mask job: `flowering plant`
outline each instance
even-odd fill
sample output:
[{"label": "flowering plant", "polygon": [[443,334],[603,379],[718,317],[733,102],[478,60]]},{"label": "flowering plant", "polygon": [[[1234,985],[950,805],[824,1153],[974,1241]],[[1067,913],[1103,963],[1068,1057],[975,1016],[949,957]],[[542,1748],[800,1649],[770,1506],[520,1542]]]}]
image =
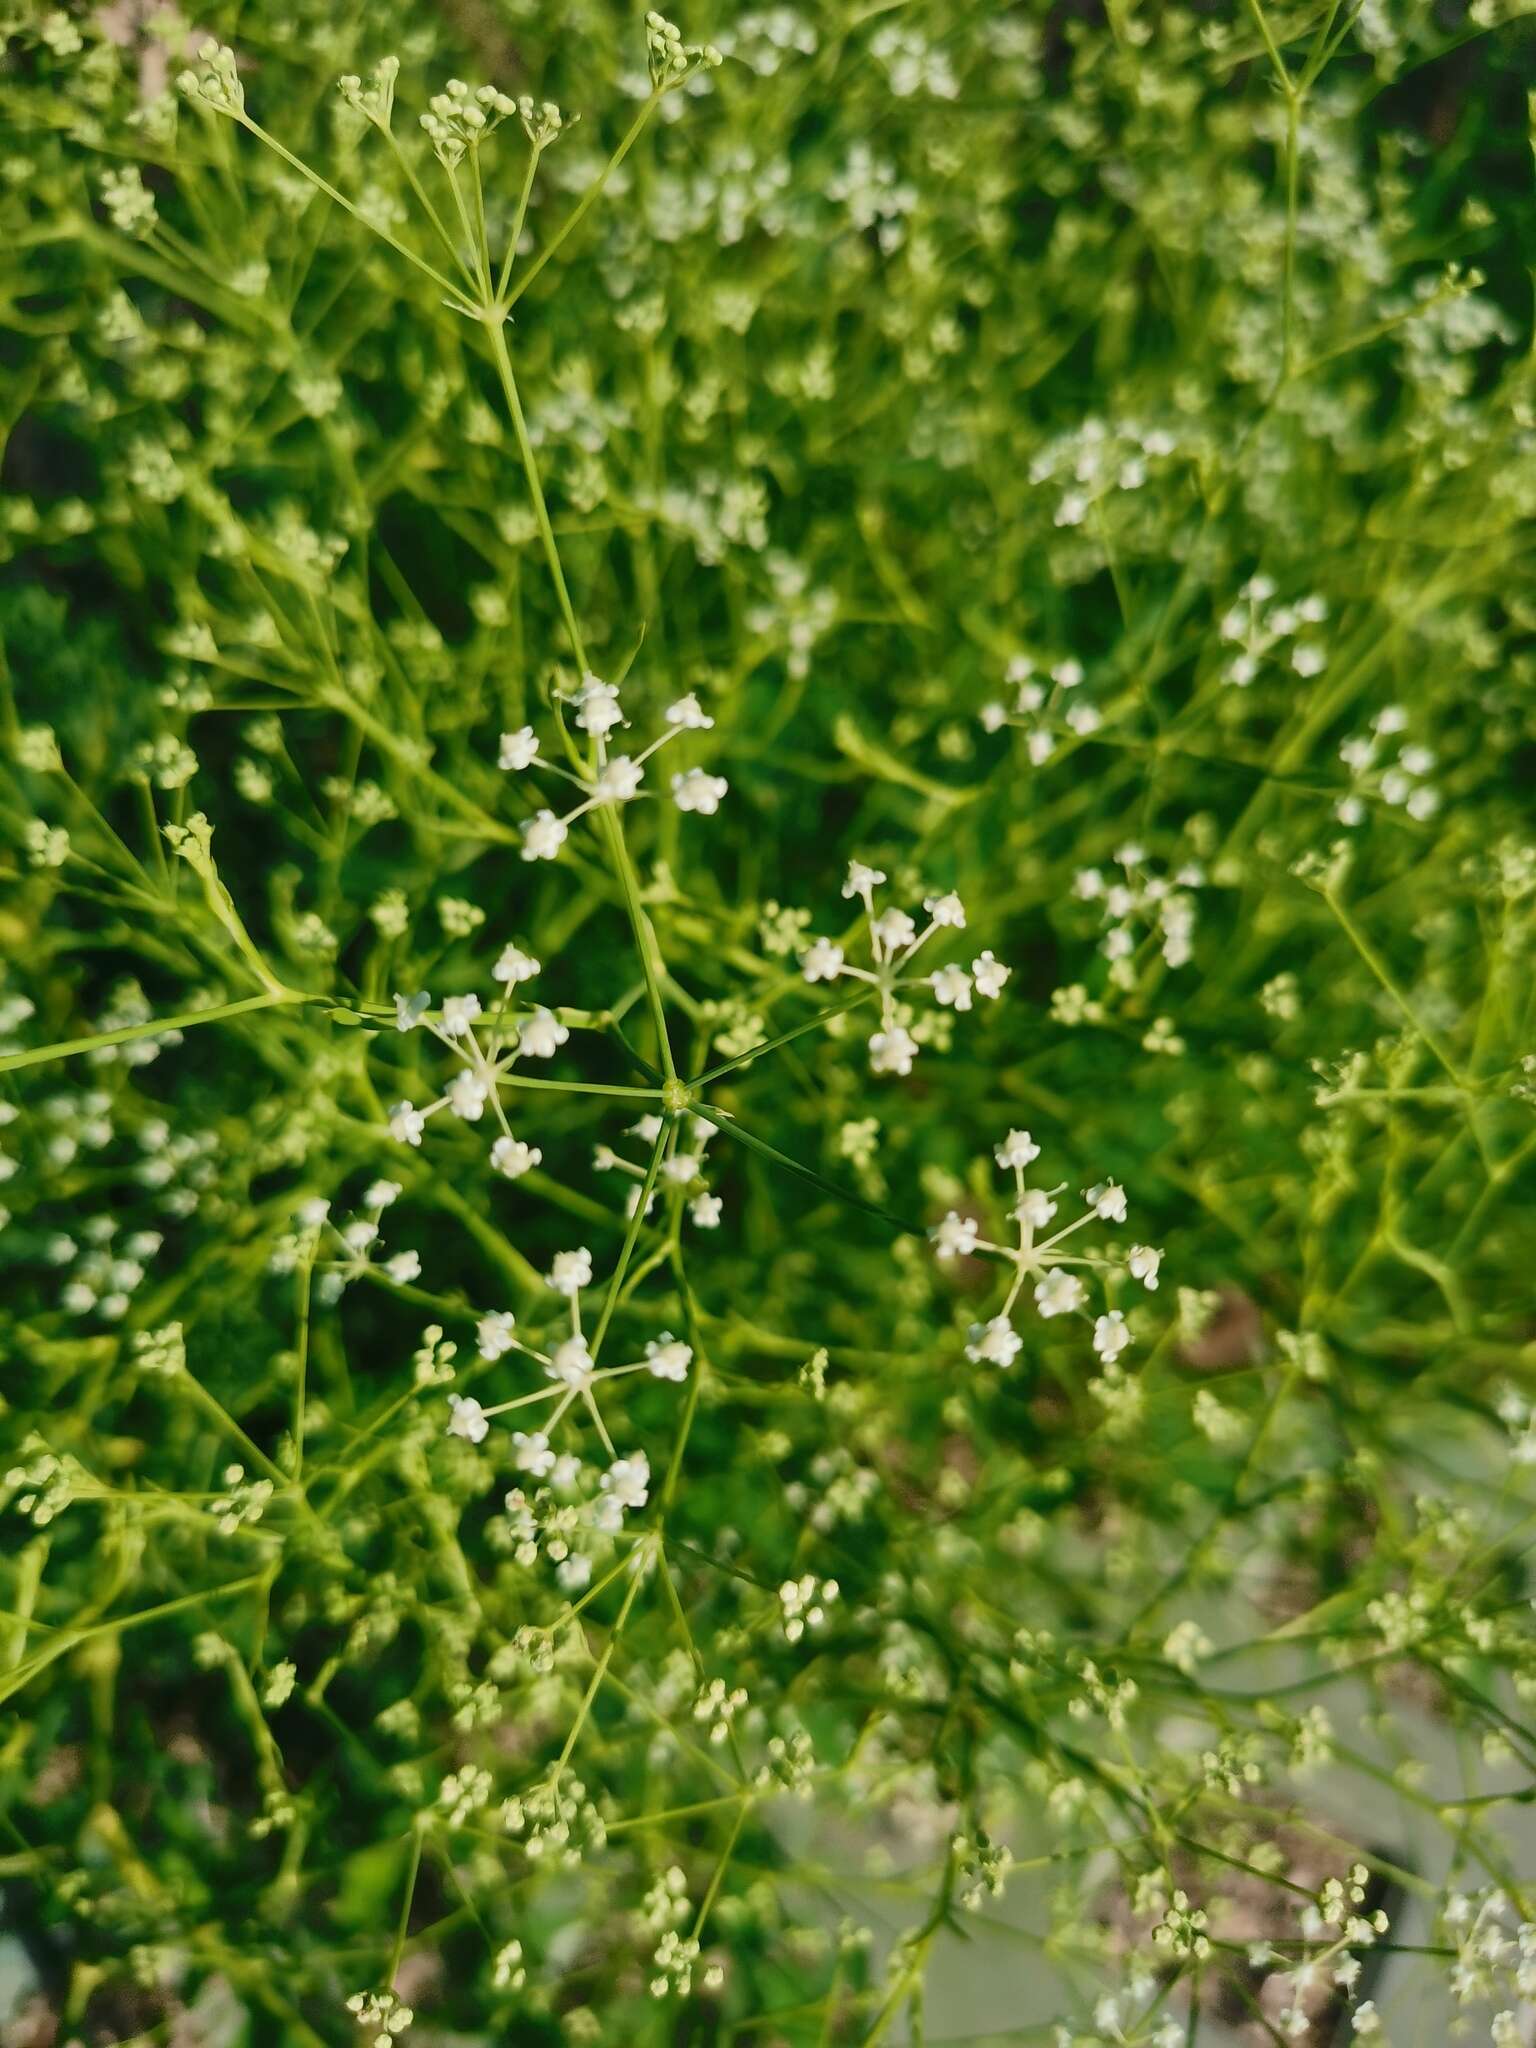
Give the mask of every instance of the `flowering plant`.
[{"label": "flowering plant", "polygon": [[1020,2041],[1064,2047],[1525,2037],[1536,1998],[1530,1524],[1536,1379],[1524,1261],[1535,1159],[1532,613],[1518,570],[1534,519],[1527,28],[1512,4],[1138,9],[738,8],[709,33],[578,5],[347,11],[212,3],[198,28],[170,7],[0,9],[6,464],[0,501],[0,1702],[0,2043]]}]

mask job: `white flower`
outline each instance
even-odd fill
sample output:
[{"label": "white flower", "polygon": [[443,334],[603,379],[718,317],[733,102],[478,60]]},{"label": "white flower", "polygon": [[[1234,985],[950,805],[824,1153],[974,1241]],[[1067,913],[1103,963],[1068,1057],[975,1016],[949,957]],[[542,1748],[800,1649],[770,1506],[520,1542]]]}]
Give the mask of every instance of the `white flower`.
[{"label": "white flower", "polygon": [[800,964],[802,973],[808,983],[834,980],[840,975],[844,962],[844,949],[833,941],[818,937],[801,956]]},{"label": "white flower", "polygon": [[951,1210],[930,1233],[936,1255],[940,1260],[961,1256],[969,1256],[974,1252],[979,1236],[979,1225],[976,1219]]},{"label": "white flower", "polygon": [[944,1007],[952,1007],[958,1012],[968,1012],[972,1006],[972,985],[970,977],[957,965],[949,964],[930,975],[929,984],[937,1002]]},{"label": "white flower", "polygon": [[593,797],[600,802],[628,802],[638,794],[644,779],[644,767],[627,755],[620,755],[607,762],[598,775],[592,787]]},{"label": "white flower", "polygon": [[421,991],[409,996],[396,992],[393,998],[396,1015],[396,1029],[401,1032],[407,1032],[417,1027],[430,1006],[431,998],[427,992]]},{"label": "white flower", "polygon": [[489,1091],[485,1077],[465,1067],[456,1074],[447,1091],[448,1105],[455,1115],[466,1121],[477,1121],[482,1116]]},{"label": "white flower", "polygon": [[483,1441],[488,1433],[489,1424],[479,1400],[451,1393],[447,1399],[452,1413],[447,1428],[447,1433],[477,1444]]},{"label": "white flower", "polygon": [[515,1431],[512,1438],[515,1469],[539,1478],[546,1477],[555,1463],[555,1455],[550,1448],[544,1432],[527,1433]]},{"label": "white flower", "polygon": [[574,722],[583,730],[600,739],[623,721],[618,689],[589,672],[584,676]]},{"label": "white flower", "polygon": [[994,1155],[998,1165],[1005,1169],[1024,1168],[1040,1155],[1040,1148],[1033,1140],[1029,1131],[1013,1129],[1008,1134],[1003,1143],[995,1148]]},{"label": "white flower", "polygon": [[517,945],[509,943],[503,950],[492,969],[493,978],[509,987],[515,986],[537,975],[540,970],[540,962],[523,952]]},{"label": "white flower", "polygon": [[540,1163],[543,1155],[541,1150],[511,1136],[503,1135],[493,1143],[490,1157],[493,1170],[510,1179],[516,1179]]},{"label": "white flower", "polygon": [[1081,1306],[1085,1296],[1084,1284],[1077,1275],[1057,1266],[1044,1274],[1034,1288],[1034,1300],[1041,1316],[1047,1318],[1075,1310]]},{"label": "white flower", "polygon": [[548,1058],[569,1039],[569,1031],[550,1010],[541,1006],[530,1016],[519,1021],[517,1048],[524,1057]]},{"label": "white flower", "polygon": [[471,994],[447,998],[442,1005],[442,1029],[445,1035],[455,1038],[465,1035],[481,1012],[481,1005],[478,996]]},{"label": "white flower", "polygon": [[668,707],[664,715],[666,723],[671,727],[689,730],[711,729],[716,721],[705,713],[693,693],[688,693]]},{"label": "white flower", "polygon": [[1160,1249],[1144,1245],[1131,1246],[1127,1256],[1128,1267],[1132,1276],[1141,1281],[1149,1291],[1156,1291],[1162,1253]]},{"label": "white flower", "polygon": [[696,1227],[704,1229],[716,1228],[723,1212],[723,1200],[715,1193],[705,1192],[696,1197],[689,1205],[690,1216]]},{"label": "white flower", "polygon": [[1043,1188],[1026,1188],[1012,1209],[1012,1216],[1017,1223],[1025,1223],[1034,1231],[1042,1231],[1057,1213],[1057,1205]]},{"label": "white flower", "polygon": [[421,1260],[418,1252],[412,1250],[395,1254],[383,1262],[383,1269],[388,1278],[396,1285],[405,1285],[419,1277],[421,1270]]},{"label": "white flower", "polygon": [[955,892],[948,892],[941,895],[925,898],[923,908],[935,925],[962,930],[966,923],[966,912],[961,898]]},{"label": "white flower", "polygon": [[594,1364],[585,1339],[579,1336],[572,1336],[557,1346],[546,1369],[549,1377],[560,1381],[573,1390],[580,1390],[590,1382],[594,1369]]},{"label": "white flower", "polygon": [[992,1363],[1004,1368],[1010,1367],[1022,1347],[1022,1340],[1005,1317],[1000,1315],[985,1323],[972,1325],[965,1351],[967,1358],[976,1363]]},{"label": "white flower", "polygon": [[673,775],[671,785],[674,802],[680,811],[712,815],[718,810],[719,804],[728,792],[729,785],[725,777],[715,776],[700,768],[693,768],[683,773]]},{"label": "white flower", "polygon": [[590,1285],[592,1280],[592,1255],[587,1247],[579,1247],[573,1250],[560,1252],[555,1255],[550,1271],[545,1277],[547,1285],[555,1292],[571,1299],[582,1289]]},{"label": "white flower", "polygon": [[1097,1355],[1107,1363],[1113,1363],[1130,1343],[1130,1333],[1123,1314],[1116,1309],[1096,1317],[1093,1333],[1093,1348]]},{"label": "white flower", "polygon": [[890,1030],[874,1033],[869,1041],[871,1068],[874,1073],[895,1073],[902,1076],[909,1074],[919,1048],[917,1042],[903,1026],[893,1026]]},{"label": "white flower", "polygon": [[488,1360],[495,1360],[514,1346],[515,1315],[510,1310],[492,1312],[480,1318],[477,1324],[477,1340],[481,1355]]},{"label": "white flower", "polygon": [[404,1191],[400,1183],[387,1179],[380,1179],[369,1186],[363,1198],[363,1207],[370,1209],[381,1210],[393,1204]]},{"label": "white flower", "polygon": [[868,908],[873,888],[887,881],[886,874],[855,859],[850,861],[847,876],[842,888],[842,894],[845,899],[860,897]]},{"label": "white flower", "polygon": [[658,1338],[648,1341],[645,1348],[645,1356],[649,1371],[655,1378],[680,1383],[685,1380],[693,1354],[691,1348],[685,1343],[673,1337],[670,1332],[663,1331]]},{"label": "white flower", "polygon": [[638,1452],[634,1457],[617,1459],[603,1476],[599,1484],[623,1509],[638,1509],[646,1506],[651,1472],[645,1452]]},{"label": "white flower", "polygon": [[520,771],[527,769],[539,755],[539,742],[531,726],[526,725],[514,732],[501,734],[498,763],[503,770]]},{"label": "white flower", "polygon": [[419,1147],[421,1143],[426,1121],[424,1113],[406,1100],[393,1104],[389,1112],[389,1127],[391,1136],[397,1142]]},{"label": "white flower", "polygon": [[1111,1180],[1084,1191],[1084,1198],[1091,1206],[1095,1215],[1101,1219],[1119,1223],[1126,1220],[1126,1198],[1124,1189]]},{"label": "white flower", "polygon": [[982,952],[972,963],[971,969],[977,993],[986,998],[994,998],[1000,995],[1011,972],[1010,968],[996,960],[989,949]]},{"label": "white flower", "polygon": [[889,954],[909,945],[916,936],[916,926],[910,914],[892,905],[871,922],[871,938]]},{"label": "white flower", "polygon": [[1007,709],[1001,702],[992,701],[982,707],[978,718],[985,732],[994,733],[1000,730],[1007,722]]},{"label": "white flower", "polygon": [[527,861],[555,858],[568,835],[568,826],[547,807],[523,824],[522,858]]}]

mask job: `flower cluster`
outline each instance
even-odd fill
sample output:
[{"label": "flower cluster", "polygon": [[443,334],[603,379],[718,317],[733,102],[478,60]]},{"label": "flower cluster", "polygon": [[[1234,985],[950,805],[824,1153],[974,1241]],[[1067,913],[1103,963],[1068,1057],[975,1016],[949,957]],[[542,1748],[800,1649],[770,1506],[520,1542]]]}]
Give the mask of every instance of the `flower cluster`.
[{"label": "flower cluster", "polygon": [[[627,723],[621,707],[619,688],[588,673],[564,701],[573,705],[572,722],[589,737],[591,758],[587,766],[564,767],[542,755],[537,734],[529,724],[501,735],[498,763],[503,770],[520,775],[534,768],[574,784],[583,799],[563,815],[542,806],[522,826],[522,858],[527,861],[553,860],[558,856],[576,819],[605,807],[626,805],[642,796],[647,762],[664,746],[684,732],[709,730],[715,724],[691,692],[666,708],[663,732],[635,755],[609,753],[609,735]],[[726,779],[697,766],[672,774],[671,797],[679,811],[713,816],[729,789]]]},{"label": "flower cluster", "polygon": [[[1051,1230],[1066,1183],[1047,1189],[1027,1185],[1024,1173],[1041,1152],[1028,1131],[1014,1129],[994,1151],[997,1166],[1012,1174],[1015,1200],[1008,1213],[1016,1228],[1016,1243],[1004,1245],[983,1237],[979,1218],[951,1209],[931,1233],[935,1254],[943,1262],[980,1255],[1008,1263],[1014,1270],[1004,1302],[995,1316],[970,1328],[965,1355],[973,1362],[1011,1367],[1024,1343],[1011,1318],[1027,1285],[1040,1318],[1074,1315],[1091,1322],[1093,1350],[1106,1367],[1113,1367],[1133,1339],[1124,1311],[1108,1305],[1112,1284],[1125,1272],[1150,1292],[1158,1287],[1162,1253],[1139,1243],[1120,1255],[1070,1242],[1082,1228],[1097,1222],[1124,1223],[1128,1211],[1124,1189],[1110,1179],[1083,1190],[1084,1211],[1058,1229]],[[1106,1294],[1106,1307],[1093,1315],[1086,1276],[1095,1276]]]},{"label": "flower cluster", "polygon": [[1221,640],[1234,651],[1227,656],[1222,672],[1223,683],[1242,689],[1248,688],[1268,665],[1283,664],[1294,675],[1305,680],[1319,675],[1326,665],[1326,649],[1311,630],[1322,626],[1328,618],[1328,605],[1322,597],[1311,593],[1293,601],[1276,601],[1276,584],[1270,576],[1256,573],[1242,585],[1236,602],[1225,612],[1220,623]]},{"label": "flower cluster", "polygon": [[857,966],[847,959],[845,943],[818,936],[800,955],[801,972],[808,983],[854,981],[874,991],[880,1003],[880,1024],[868,1041],[870,1068],[875,1074],[909,1075],[924,1042],[932,1042],[932,1025],[919,1021],[905,991],[925,990],[940,1011],[969,1012],[977,996],[987,1001],[1000,995],[1011,971],[988,950],[973,959],[968,973],[959,963],[948,963],[925,974],[909,972],[916,955],[936,934],[966,929],[965,905],[955,892],[938,892],[923,897],[921,926],[910,912],[891,904],[876,912],[873,894],[888,879],[884,872],[856,859],[851,861],[842,894],[862,905],[871,966]]}]

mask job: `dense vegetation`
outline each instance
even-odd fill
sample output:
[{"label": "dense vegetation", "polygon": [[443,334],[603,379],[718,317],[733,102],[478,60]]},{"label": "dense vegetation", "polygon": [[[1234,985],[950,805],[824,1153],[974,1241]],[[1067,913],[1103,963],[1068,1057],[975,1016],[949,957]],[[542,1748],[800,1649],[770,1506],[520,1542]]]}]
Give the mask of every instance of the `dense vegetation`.
[{"label": "dense vegetation", "polygon": [[12,2044],[1054,2041],[1444,2041],[1443,1996],[1503,2048],[1536,2000],[1536,1876],[1516,1818],[1536,1791],[1531,1250],[1536,1169],[1536,411],[1531,16],[1505,0],[735,8],[678,26],[590,0],[397,6],[210,0],[197,21],[123,0],[0,17],[0,1935],[26,1960]]}]

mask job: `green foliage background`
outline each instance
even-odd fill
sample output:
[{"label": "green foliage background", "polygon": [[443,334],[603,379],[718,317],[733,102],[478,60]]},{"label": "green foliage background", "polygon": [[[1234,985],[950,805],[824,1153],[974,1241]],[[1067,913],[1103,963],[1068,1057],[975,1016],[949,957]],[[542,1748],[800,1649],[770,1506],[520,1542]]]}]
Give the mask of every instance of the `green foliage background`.
[{"label": "green foliage background", "polygon": [[[1051,1874],[1033,1930],[1081,1986],[1145,1982],[1112,2039],[1198,2025],[1242,1941],[1199,1958],[1149,1942],[1176,1886],[1220,1916],[1225,1869],[1263,1870],[1312,1747],[1443,1829],[1454,1878],[1525,1902],[1501,1802],[1529,1794],[1532,1073],[1533,515],[1531,20],[1462,6],[728,8],[683,26],[726,60],[652,103],[640,19],[611,7],[210,5],[198,26],[237,51],[249,113],[338,193],[174,90],[190,32],[146,9],[11,14],[0,72],[0,956],[1,1193],[0,1884],[66,2039],[349,2041],[346,1997],[405,1977],[422,2040],[918,2038],[924,1965],[971,1912],[979,1841],[1007,1841]],[[453,74],[581,114],[540,160],[514,291],[647,105],[644,130],[504,327],[587,656],[646,735],[686,689],[717,721],[690,755],[731,782],[718,818],[638,803],[623,818],[680,1075],[709,1072],[719,1229],[694,1232],[676,1195],[634,1236],[592,1146],[626,1147],[624,1105],[576,1091],[512,1097],[543,1163],[514,1184],[490,1173],[482,1129],[439,1122],[419,1152],[389,1139],[387,1105],[438,1088],[443,1059],[389,1022],[394,990],[483,994],[503,943],[527,943],[573,1035],[550,1073],[601,1088],[651,1087],[659,1058],[621,873],[585,828],[551,866],[518,858],[527,793],[495,766],[499,732],[551,720],[571,657],[483,324],[466,318],[339,199],[440,261],[401,169],[335,92],[390,51],[402,59],[395,133],[429,180],[416,114]],[[412,1381],[427,1326],[458,1342],[458,1385],[509,1398],[517,1373],[473,1361],[476,1317],[507,1306],[535,1333],[556,1320],[539,1275],[577,1240],[615,1284],[624,1352],[685,1326],[697,1353],[688,1386],[624,1381],[621,1445],[650,1449],[658,1569],[582,1608],[495,1535],[507,1450],[445,1438],[443,1394]],[[992,1145],[1031,1128],[1049,1185],[1125,1184],[1130,1238],[1164,1247],[1163,1288],[1123,1296],[1137,1343],[1107,1384],[1080,1318],[1032,1319],[1009,1371],[966,1360],[967,1329],[1002,1297],[995,1265],[935,1262],[923,1236],[951,1207],[1007,1232]],[[907,1079],[870,1075],[859,1012],[821,1024],[785,937],[857,933],[840,885],[852,856],[887,870],[897,901],[951,888],[1012,977],[1002,999],[940,1024]],[[1457,1734],[1468,1763],[1459,1808],[1308,1721],[1343,1669]],[[1131,840],[1157,876],[1199,864],[1192,961],[1170,967],[1151,929],[1116,973],[1074,879]],[[307,1200],[348,1215],[381,1173],[403,1184],[386,1232],[423,1270],[320,1300],[285,1250]],[[495,1820],[563,1754],[605,1844],[551,1872]],[[654,1999],[646,1891],[676,1865],[702,1952],[690,1994]],[[1323,617],[1278,635],[1238,686],[1223,624],[1255,575]],[[870,1826],[901,1838],[872,1948],[839,1931]],[[483,147],[489,245],[499,261],[528,154],[515,118]],[[754,1784],[796,1735],[810,1743],[811,1839]],[[787,1643],[776,1589],[805,1572],[840,1586],[825,1632]],[[210,1507],[232,1457],[274,1486],[261,1518],[223,1534]],[[749,1695],[732,1744],[701,1752],[692,1699],[715,1676]],[[1361,778],[1338,751],[1390,705],[1406,722]],[[464,1768],[489,1772],[492,1803],[455,1826],[438,1788]],[[179,1323],[187,1373],[146,1375],[132,1340]],[[1399,745],[1428,750],[1418,816],[1381,779]],[[164,828],[209,820],[217,885],[176,857]],[[1014,712],[1019,659],[1085,676]],[[132,164],[157,218],[125,217],[109,178]],[[1189,1616],[1215,1639],[1187,1670],[1167,1638]],[[1088,1987],[1059,2014],[1072,2040],[1099,2040]]]}]

